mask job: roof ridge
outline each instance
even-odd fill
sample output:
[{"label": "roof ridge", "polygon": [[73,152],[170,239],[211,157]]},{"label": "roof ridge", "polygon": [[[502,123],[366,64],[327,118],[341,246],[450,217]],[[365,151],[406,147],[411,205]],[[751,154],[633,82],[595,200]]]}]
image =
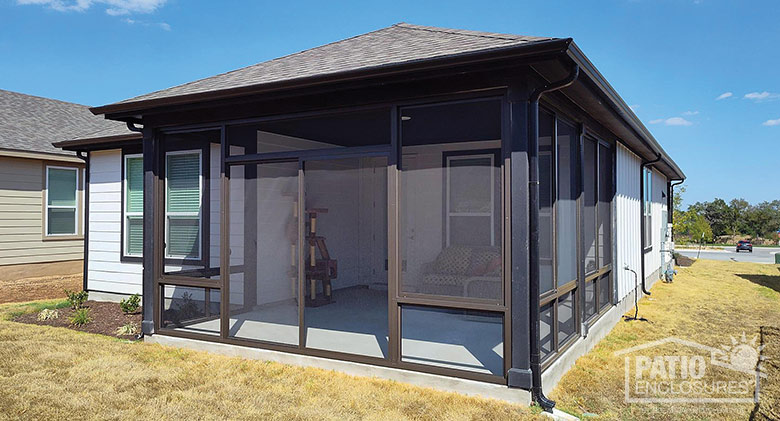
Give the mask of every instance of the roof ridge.
[{"label": "roof ridge", "polygon": [[16,91],[13,91],[5,89],[0,89],[0,92],[4,92],[23,96],[28,97],[40,99],[48,101],[56,102],[64,104],[80,106],[80,107],[89,108],[90,106],[82,104],[51,98],[35,95],[28,94]]},{"label": "roof ridge", "polygon": [[481,31],[464,30],[436,27],[431,27],[406,23],[407,22],[400,22],[391,26],[406,29],[423,31],[443,33],[455,35],[460,35],[484,38],[507,40],[517,40],[518,37],[523,38],[529,38],[531,37],[520,35],[504,34],[507,36],[497,36],[501,34],[492,35],[488,33],[477,33]]},{"label": "roof ridge", "polygon": [[316,49],[367,35],[386,30],[394,26],[393,25],[389,27],[385,27],[364,33],[352,36],[320,45],[308,48],[268,60],[254,63],[235,69],[187,82],[160,89],[125,100],[120,102],[132,102],[133,99],[146,96],[158,92],[174,88],[191,84],[205,80],[234,73],[260,64],[264,64],[273,62],[294,56]]}]

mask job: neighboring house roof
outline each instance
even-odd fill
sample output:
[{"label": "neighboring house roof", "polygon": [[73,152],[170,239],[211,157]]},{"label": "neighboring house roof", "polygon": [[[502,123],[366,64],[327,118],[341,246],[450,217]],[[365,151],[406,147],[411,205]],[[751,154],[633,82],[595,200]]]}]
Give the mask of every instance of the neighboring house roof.
[{"label": "neighboring house roof", "polygon": [[99,131],[110,130],[117,132],[123,129],[125,133],[131,133],[124,123],[108,120],[92,114],[87,106],[45,98],[4,90],[0,90],[0,149],[9,152],[34,153],[65,156],[73,156],[74,152],[68,152],[53,146],[51,142],[83,136]]},{"label": "neighboring house roof", "polygon": [[[170,88],[146,94],[119,102],[113,105],[138,103],[167,98],[269,84],[362,70],[374,69],[444,57],[504,48],[560,39],[430,27],[400,23],[371,32],[221,74]],[[95,107],[94,112],[103,112],[107,107]]]}]

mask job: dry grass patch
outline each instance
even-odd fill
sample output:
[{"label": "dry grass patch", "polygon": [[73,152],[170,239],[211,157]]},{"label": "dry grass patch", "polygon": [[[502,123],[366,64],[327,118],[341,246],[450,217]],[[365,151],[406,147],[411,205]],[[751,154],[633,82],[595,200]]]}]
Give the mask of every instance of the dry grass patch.
[{"label": "dry grass patch", "polygon": [[[624,358],[613,354],[619,350],[672,336],[714,347],[730,343],[731,337],[740,338],[743,332],[750,338],[759,333],[760,326],[780,326],[780,273],[775,265],[700,260],[689,268],[678,268],[679,274],[671,284],[657,283],[652,290],[652,296],[640,300],[640,315],[649,319],[651,323],[635,322],[621,322],[588,354],[578,359],[576,365],[565,375],[552,394],[560,409],[577,414],[589,413],[598,414],[599,419],[675,420],[680,419],[746,419],[753,408],[751,404],[626,404],[624,397]],[[657,350],[658,355],[673,355],[677,349],[680,355],[690,350],[679,346],[667,344]],[[729,372],[718,373],[728,380]]]},{"label": "dry grass patch", "polygon": [[[452,420],[515,420],[546,419],[527,408],[502,402],[436,391],[384,380],[354,377],[330,371],[234,358],[143,343],[131,343],[97,335],[57,328],[0,321],[0,418],[67,419],[261,419],[297,420],[307,419]],[[0,306],[0,312],[38,311],[42,304]]]},{"label": "dry grass patch", "polygon": [[39,276],[10,280],[0,280],[0,304],[18,302],[25,302],[34,300],[51,299],[64,297],[64,290],[81,290],[83,283],[83,277],[81,273],[62,275]]}]

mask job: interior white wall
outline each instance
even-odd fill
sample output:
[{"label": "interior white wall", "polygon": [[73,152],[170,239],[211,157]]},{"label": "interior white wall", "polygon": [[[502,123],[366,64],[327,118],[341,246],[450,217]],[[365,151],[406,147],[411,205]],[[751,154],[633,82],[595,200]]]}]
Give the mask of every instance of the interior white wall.
[{"label": "interior white wall", "polygon": [[[329,212],[318,215],[317,226],[317,234],[326,237],[326,244],[332,259],[338,260],[338,277],[333,283],[334,289],[377,283],[387,284],[387,275],[384,264],[387,249],[386,244],[387,220],[386,212],[377,211],[377,208],[387,208],[386,171],[386,159],[378,160],[371,158],[353,159],[315,162],[311,165],[319,169],[323,163],[334,170],[305,172],[306,198],[307,209],[316,208],[327,208]],[[379,169],[373,166],[379,164]]]}]

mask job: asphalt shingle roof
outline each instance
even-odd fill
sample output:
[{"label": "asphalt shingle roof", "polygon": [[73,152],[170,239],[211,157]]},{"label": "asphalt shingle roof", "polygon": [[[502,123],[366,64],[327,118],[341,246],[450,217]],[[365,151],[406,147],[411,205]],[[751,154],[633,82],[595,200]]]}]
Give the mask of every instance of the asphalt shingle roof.
[{"label": "asphalt shingle roof", "polygon": [[0,149],[68,155],[75,154],[55,147],[50,143],[80,137],[93,137],[87,135],[100,131],[110,130],[117,135],[131,133],[126,127],[124,123],[108,120],[92,114],[87,106],[13,92],[0,89]]},{"label": "asphalt shingle roof", "polygon": [[125,100],[118,104],[129,103],[236,88],[261,85],[317,76],[382,67],[494,49],[514,46],[555,39],[547,37],[538,37],[430,27],[400,23],[382,29],[342,40],[236,70]]}]

